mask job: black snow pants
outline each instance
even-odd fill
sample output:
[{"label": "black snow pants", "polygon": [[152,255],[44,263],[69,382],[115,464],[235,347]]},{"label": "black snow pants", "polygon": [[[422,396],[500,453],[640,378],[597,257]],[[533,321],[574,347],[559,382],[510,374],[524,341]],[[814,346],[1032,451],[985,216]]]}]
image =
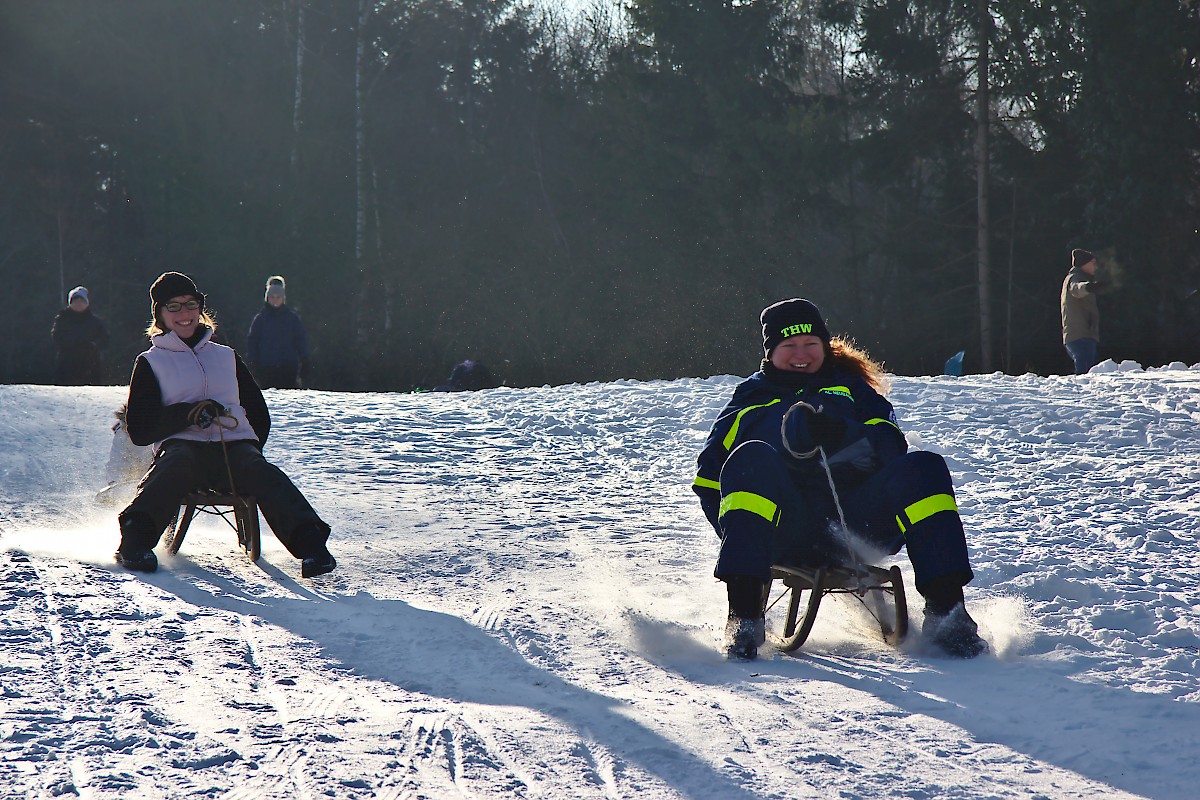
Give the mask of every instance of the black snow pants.
[{"label": "black snow pants", "polygon": [[[787,460],[765,441],[751,440],[737,447],[727,459],[720,476],[723,539],[715,575],[723,580],[742,575],[768,581],[773,563],[828,564],[839,548],[832,525],[839,515],[823,475],[816,476],[809,485],[798,485],[789,471]],[[849,530],[873,546],[893,555],[906,547],[919,593],[937,581],[948,581],[959,587],[972,579],[963,525],[953,495],[952,479],[943,458],[928,451],[915,451],[899,457],[840,498]]]},{"label": "black snow pants", "polygon": [[164,443],[140,483],[135,497],[119,516],[121,531],[121,552],[154,549],[167,525],[176,517],[185,494],[202,489],[229,491],[229,472],[238,494],[255,497],[265,520],[280,541],[294,557],[301,559],[323,555],[330,530],[290,479],[277,467],[265,459],[256,442],[243,440],[227,443],[228,471],[221,443],[171,439]]}]

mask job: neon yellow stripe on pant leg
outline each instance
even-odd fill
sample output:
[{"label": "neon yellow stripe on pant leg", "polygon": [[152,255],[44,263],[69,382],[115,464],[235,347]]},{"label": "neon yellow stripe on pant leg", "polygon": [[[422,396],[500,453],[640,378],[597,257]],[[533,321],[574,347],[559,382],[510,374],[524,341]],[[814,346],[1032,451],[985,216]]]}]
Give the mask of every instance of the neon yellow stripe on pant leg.
[{"label": "neon yellow stripe on pant leg", "polygon": [[923,499],[908,506],[903,513],[903,517],[898,515],[895,519],[902,534],[908,531],[904,520],[906,516],[909,525],[915,524],[937,513],[944,511],[959,511],[953,496],[946,494],[937,494]]},{"label": "neon yellow stripe on pant leg", "polygon": [[748,492],[733,492],[722,499],[719,510],[719,517],[732,510],[745,510],[760,516],[770,522],[775,522],[778,509],[776,504],[763,496]]}]

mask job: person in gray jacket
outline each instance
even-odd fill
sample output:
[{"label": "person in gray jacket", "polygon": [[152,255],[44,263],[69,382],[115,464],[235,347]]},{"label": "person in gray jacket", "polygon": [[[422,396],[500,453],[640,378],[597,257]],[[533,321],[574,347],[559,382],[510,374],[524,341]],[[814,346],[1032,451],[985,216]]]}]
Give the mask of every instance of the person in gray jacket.
[{"label": "person in gray jacket", "polygon": [[1071,254],[1072,266],[1064,280],[1060,297],[1063,343],[1074,364],[1076,374],[1086,374],[1099,360],[1099,311],[1096,296],[1109,289],[1107,282],[1097,278],[1097,260],[1092,252],[1082,249],[1074,249]]}]

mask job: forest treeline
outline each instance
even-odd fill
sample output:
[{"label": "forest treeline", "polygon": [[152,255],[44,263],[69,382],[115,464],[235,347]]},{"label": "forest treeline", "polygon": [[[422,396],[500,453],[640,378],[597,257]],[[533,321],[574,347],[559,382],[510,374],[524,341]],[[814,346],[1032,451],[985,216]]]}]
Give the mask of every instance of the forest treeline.
[{"label": "forest treeline", "polygon": [[819,302],[835,332],[848,332],[898,374],[935,374],[955,351],[966,350],[966,371],[1070,372],[1060,339],[1058,297],[1073,246],[1095,250],[1119,287],[1102,298],[1101,356],[1153,364],[1200,361],[1200,2],[1179,0],[626,0],[579,8],[497,0],[0,0],[0,382],[42,382],[51,377],[50,323],[72,286],[85,284],[113,339],[105,355],[112,383],[123,383],[144,340],[150,282],[165,269],[188,272],[208,294],[229,343],[241,346],[271,274],[282,274],[313,341],[313,386],[341,390],[401,390],[436,384],[463,358],[481,358],[510,385],[749,373],[761,354],[756,313],[771,301],[800,294]]}]

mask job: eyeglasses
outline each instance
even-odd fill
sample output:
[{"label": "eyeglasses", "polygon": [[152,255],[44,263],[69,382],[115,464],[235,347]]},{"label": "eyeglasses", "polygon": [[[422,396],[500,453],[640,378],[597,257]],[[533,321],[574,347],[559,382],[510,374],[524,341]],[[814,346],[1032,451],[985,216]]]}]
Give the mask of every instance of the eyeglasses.
[{"label": "eyeglasses", "polygon": [[194,299],[182,303],[178,302],[171,302],[164,304],[163,308],[167,311],[172,313],[176,313],[184,309],[191,310],[199,309],[202,305],[200,301]]}]

